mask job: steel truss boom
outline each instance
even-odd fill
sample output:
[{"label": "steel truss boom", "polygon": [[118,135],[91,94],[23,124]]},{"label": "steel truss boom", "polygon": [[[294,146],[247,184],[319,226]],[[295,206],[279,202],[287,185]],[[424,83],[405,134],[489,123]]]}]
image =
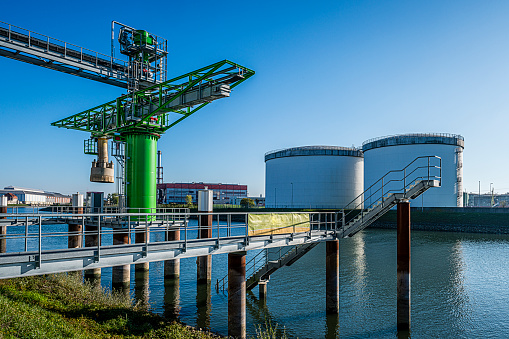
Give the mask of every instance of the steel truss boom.
[{"label": "steel truss boom", "polygon": [[216,99],[229,96],[230,90],[254,75],[254,71],[227,60],[224,60],[211,65],[183,75],[159,84],[123,96],[104,104],[52,123],[53,126],[89,132],[94,136],[109,136],[137,130],[145,132],[161,134]]}]

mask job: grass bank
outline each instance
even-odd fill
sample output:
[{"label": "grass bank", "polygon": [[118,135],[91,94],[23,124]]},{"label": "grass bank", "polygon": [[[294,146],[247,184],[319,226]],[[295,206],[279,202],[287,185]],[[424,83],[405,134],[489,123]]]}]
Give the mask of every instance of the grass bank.
[{"label": "grass bank", "polygon": [[212,334],[198,331],[176,321],[169,321],[158,315],[152,314],[141,307],[133,304],[129,298],[121,294],[112,294],[90,284],[82,284],[79,275],[73,274],[52,275],[0,280],[0,338],[155,338],[180,338],[203,339],[220,338]]},{"label": "grass bank", "polygon": [[[185,339],[211,339],[226,338],[208,332],[200,331],[174,320],[172,321],[147,311],[143,306],[135,305],[129,297],[120,293],[111,293],[89,283],[83,283],[80,274],[57,274],[53,275],[39,276],[0,280],[0,339],[15,338],[53,339],[62,338],[110,338]],[[258,328],[256,339],[286,339],[286,334],[278,336],[279,331],[269,323],[263,328]]]}]

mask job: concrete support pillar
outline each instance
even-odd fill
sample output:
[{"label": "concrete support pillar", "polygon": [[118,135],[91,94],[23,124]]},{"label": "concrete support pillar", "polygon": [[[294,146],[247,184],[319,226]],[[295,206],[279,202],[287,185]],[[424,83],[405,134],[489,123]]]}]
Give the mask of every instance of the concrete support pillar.
[{"label": "concrete support pillar", "polygon": [[[85,247],[97,247],[99,242],[98,227],[91,225],[85,225]],[[100,284],[101,272],[101,268],[97,268],[91,269],[84,270],[84,275],[85,279],[90,281],[96,284]]]},{"label": "concrete support pillar", "polygon": [[[205,283],[210,284],[211,280],[211,272],[212,260],[211,255],[197,257],[196,261],[197,265],[197,283],[201,284]],[[198,192],[198,212],[213,212],[213,191],[206,188]],[[213,218],[212,214],[199,215],[199,238],[212,238],[212,224]]]},{"label": "concrete support pillar", "polygon": [[267,296],[267,289],[268,281],[261,281],[258,283],[259,291],[259,297],[260,301],[265,300],[266,300]]},{"label": "concrete support pillar", "polygon": [[[119,266],[114,266],[112,269],[112,288],[117,290],[129,292],[130,286],[130,265],[123,265]],[[130,243],[129,238],[129,232],[118,229],[114,230],[113,237],[113,245],[121,245]]]},{"label": "concrete support pillar", "polygon": [[68,239],[68,248],[80,248],[82,247],[83,239],[83,228],[82,224],[73,224],[69,223],[68,226],[68,230],[69,234]]},{"label": "concrete support pillar", "polygon": [[332,241],[327,241],[326,244],[326,314],[339,314],[339,240],[334,240]]},{"label": "concrete support pillar", "polygon": [[[180,259],[169,259],[171,260],[166,260],[164,263],[164,278],[167,279],[178,279],[180,275]],[[167,240],[169,241],[173,241],[180,240],[180,229],[172,229],[167,231]]]},{"label": "concrete support pillar", "polygon": [[[141,228],[136,230],[135,237],[135,243],[145,243],[147,239],[147,236],[149,236],[149,232],[148,227],[145,231],[145,228]],[[135,264],[135,271],[148,271],[149,269],[149,263],[148,262],[144,263]]]},{"label": "concrete support pillar", "polygon": [[[7,226],[0,226],[0,253],[6,253],[6,242]],[[8,206],[7,197],[0,197],[0,214],[3,213],[7,213],[7,204]],[[6,217],[0,217],[0,219],[6,219]]]},{"label": "concrete support pillar", "polygon": [[245,268],[246,262],[245,260],[246,252],[241,252],[228,253],[228,335],[235,338],[246,339],[246,266]]},{"label": "concrete support pillar", "polygon": [[411,252],[410,229],[410,202],[406,201],[397,203],[397,327],[398,331],[408,331],[410,328],[410,314],[411,310],[410,287],[410,272]]}]

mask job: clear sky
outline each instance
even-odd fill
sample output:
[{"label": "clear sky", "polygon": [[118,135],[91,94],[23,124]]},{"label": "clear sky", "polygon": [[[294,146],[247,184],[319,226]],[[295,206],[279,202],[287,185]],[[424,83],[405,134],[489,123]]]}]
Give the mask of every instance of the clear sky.
[{"label": "clear sky", "polygon": [[[167,132],[159,141],[159,149],[163,152],[164,182],[214,182],[247,184],[250,195],[264,194],[265,176],[264,153],[276,149],[307,145],[360,146],[366,139],[393,134],[432,132],[460,134],[465,137],[464,168],[464,189],[477,192],[479,180],[485,193],[492,182],[499,193],[509,191],[507,143],[509,99],[509,1],[262,1],[199,1],[123,2],[97,1],[80,2],[31,0],[3,3],[0,17],[2,21],[103,53],[110,54],[110,26],[113,19],[167,38],[169,45],[169,76],[174,77],[227,58],[255,70],[256,75],[235,89],[230,98],[216,101]],[[83,155],[83,140],[89,137],[87,133],[50,127],[52,122],[111,100],[125,92],[120,88],[0,57],[0,186],[14,185],[67,193],[101,190],[114,193],[115,184],[93,184],[88,181],[93,156]]]}]

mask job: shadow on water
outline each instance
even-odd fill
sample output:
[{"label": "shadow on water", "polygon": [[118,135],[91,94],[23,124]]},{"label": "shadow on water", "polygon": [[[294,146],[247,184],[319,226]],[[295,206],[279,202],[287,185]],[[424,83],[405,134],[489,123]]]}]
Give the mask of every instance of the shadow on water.
[{"label": "shadow on water", "polygon": [[260,328],[256,328],[256,331],[262,330],[270,328],[275,332],[277,338],[284,337],[285,333],[288,338],[294,338],[299,337],[292,333],[285,328],[280,328],[278,325],[278,321],[271,314],[268,308],[265,300],[257,298],[252,291],[247,291],[246,296],[246,311],[249,312],[255,323],[264,324],[264,326],[260,326]]}]

